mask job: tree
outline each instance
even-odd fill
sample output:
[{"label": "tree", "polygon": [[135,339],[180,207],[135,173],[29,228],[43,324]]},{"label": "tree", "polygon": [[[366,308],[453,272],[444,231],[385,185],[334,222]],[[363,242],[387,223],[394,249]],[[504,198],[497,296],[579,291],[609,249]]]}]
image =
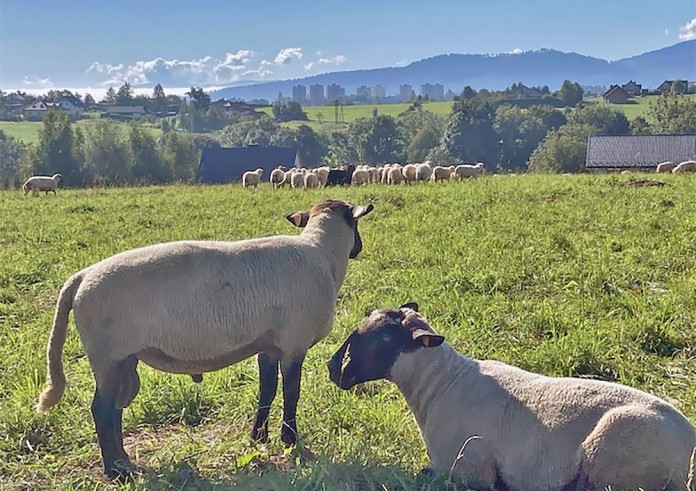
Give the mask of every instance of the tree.
[{"label": "tree", "polygon": [[275,119],[282,122],[293,121],[304,121],[308,120],[308,116],[303,110],[300,104],[294,101],[291,101],[286,103],[275,103],[272,107],[272,112]]},{"label": "tree", "polygon": [[203,88],[197,88],[192,86],[189,91],[184,94],[189,96],[196,110],[199,111],[206,112],[210,105],[211,99],[209,95],[204,92]]},{"label": "tree", "polygon": [[89,108],[95,105],[97,103],[96,102],[92,95],[88,93],[86,93],[84,100],[85,107],[88,108]]},{"label": "tree", "polygon": [[590,134],[615,135],[625,135],[629,134],[629,124],[628,120],[623,112],[601,105],[589,105],[576,107],[568,117],[568,124],[579,126],[586,126],[589,131],[585,138]]},{"label": "tree", "polygon": [[130,155],[128,143],[124,139],[120,124],[106,119],[99,119],[89,129],[88,136],[85,140],[85,161],[86,169],[93,179],[105,185],[129,183],[132,179],[132,175],[129,167]]},{"label": "tree", "polygon": [[407,160],[413,162],[419,162],[425,160],[431,151],[438,146],[442,133],[433,127],[425,127],[420,130],[411,138],[407,148]]},{"label": "tree", "polygon": [[562,101],[566,106],[573,107],[582,101],[584,93],[583,89],[578,83],[574,83],[566,79],[559,90],[553,95]]},{"label": "tree", "polygon": [[171,169],[173,179],[177,181],[189,181],[193,179],[199,160],[199,152],[193,139],[190,135],[186,135],[175,132],[171,132],[164,135],[161,141],[161,153],[163,161],[168,168]]},{"label": "tree", "polygon": [[316,112],[316,118],[320,125],[322,124],[325,117],[323,113],[322,112],[318,112],[317,114]]},{"label": "tree", "polygon": [[642,116],[638,116],[633,120],[629,123],[630,135],[648,135],[652,133],[651,127],[648,121]]},{"label": "tree", "polygon": [[118,90],[116,93],[115,102],[118,104],[125,104],[133,100],[133,90],[129,82],[127,80]]},{"label": "tree", "polygon": [[583,138],[582,132],[574,131],[578,129],[569,125],[565,125],[558,130],[554,130],[548,134],[543,143],[534,150],[530,158],[529,167],[529,171],[538,172],[578,172],[584,169],[585,158],[586,154],[586,137]]},{"label": "tree", "polygon": [[160,155],[157,150],[157,145],[154,138],[140,125],[136,124],[131,124],[129,138],[130,150],[129,155],[131,160],[130,169],[135,180],[144,183],[162,183],[171,181],[172,177],[172,171],[163,162]]},{"label": "tree", "polygon": [[670,93],[673,94],[684,94],[686,93],[688,88],[686,84],[681,80],[674,80],[671,85],[670,89]]},{"label": "tree", "polygon": [[0,130],[0,188],[8,188],[19,184],[19,165],[26,149],[25,145],[20,141]]},{"label": "tree", "polygon": [[112,104],[116,102],[116,92],[112,86],[111,85],[108,89],[102,102],[110,104]]},{"label": "tree", "polygon": [[313,167],[319,165],[322,160],[328,151],[327,146],[310,127],[302,123],[295,131],[295,138],[297,146],[305,166],[309,166]]},{"label": "tree", "polygon": [[373,118],[359,118],[349,124],[348,135],[350,143],[355,146],[360,160],[370,163],[377,163],[395,160],[400,160],[403,156],[403,147],[402,138],[393,117],[386,115],[380,115],[373,112]]},{"label": "tree", "polygon": [[464,100],[466,99],[470,99],[475,98],[477,94],[475,90],[469,86],[465,86],[461,94],[461,95],[460,99]]},{"label": "tree", "polygon": [[447,155],[449,160],[458,161],[482,161],[486,162],[496,161],[499,157],[497,136],[493,128],[493,106],[488,102],[479,98],[475,98],[454,103],[452,112],[448,121],[441,144],[442,155]]},{"label": "tree", "polygon": [[651,126],[654,133],[659,134],[685,134],[696,133],[696,100],[687,97],[683,95],[669,94],[663,94],[649,104],[648,115],[652,122]]},{"label": "tree", "polygon": [[37,174],[51,175],[55,173],[62,174],[64,182],[68,185],[76,185],[82,183],[81,163],[78,159],[76,149],[74,145],[74,136],[69,117],[65,111],[55,111],[51,109],[45,115],[42,126],[39,130],[39,140],[31,155],[32,173]]},{"label": "tree", "polygon": [[165,101],[166,100],[166,96],[163,87],[159,83],[154,87],[153,92],[153,98],[157,100]]}]

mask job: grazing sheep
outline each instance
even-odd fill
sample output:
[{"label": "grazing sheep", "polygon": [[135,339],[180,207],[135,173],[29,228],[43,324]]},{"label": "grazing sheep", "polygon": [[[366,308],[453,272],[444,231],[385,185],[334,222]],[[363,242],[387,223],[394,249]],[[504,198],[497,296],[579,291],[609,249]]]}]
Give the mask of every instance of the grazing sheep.
[{"label": "grazing sheep", "polygon": [[285,178],[285,171],[279,168],[275,168],[271,173],[269,179],[275,189],[283,185]]},{"label": "grazing sheep", "polygon": [[619,384],[587,379],[546,377],[495,361],[479,361],[461,356],[435,332],[418,312],[417,304],[411,303],[394,310],[375,310],[358,330],[350,335],[328,364],[331,380],[345,390],[365,381],[385,378],[395,382],[405,397],[419,427],[435,470],[459,475],[472,489],[561,490],[639,489],[685,489],[692,456],[696,446],[696,428],[672,405],[650,394]]},{"label": "grazing sheep", "polygon": [[378,170],[375,166],[371,166],[367,168],[369,173],[370,179],[370,183],[378,183],[379,181],[379,175]]},{"label": "grazing sheep", "polygon": [[409,185],[416,180],[416,165],[412,164],[406,164],[402,169],[402,173],[405,182]]},{"label": "grazing sheep", "polygon": [[316,188],[319,184],[319,180],[317,174],[311,171],[308,171],[304,176],[304,187],[307,189]]},{"label": "grazing sheep", "polygon": [[448,181],[454,169],[447,167],[439,166],[435,166],[432,171],[431,179],[435,182],[442,181]]},{"label": "grazing sheep", "polygon": [[454,170],[452,177],[454,179],[461,180],[482,175],[485,170],[483,162],[480,162],[474,165],[469,164],[465,164],[457,165]]},{"label": "grazing sheep", "polygon": [[293,189],[300,188],[304,188],[304,177],[305,173],[303,169],[296,169],[292,171],[290,179],[290,184]]},{"label": "grazing sheep", "polygon": [[352,175],[351,182],[354,185],[364,185],[369,183],[370,178],[368,170],[360,168],[354,171]]},{"label": "grazing sheep", "polygon": [[341,169],[331,169],[327,178],[326,186],[341,185],[350,185],[352,180],[352,175],[356,169],[354,164],[350,164]]},{"label": "grazing sheep", "polygon": [[399,167],[391,167],[388,172],[388,176],[387,183],[391,185],[396,185],[400,184],[403,180],[402,169]]},{"label": "grazing sheep", "polygon": [[322,186],[326,186],[328,179],[329,171],[330,173],[330,168],[325,166],[323,166],[318,168],[317,167],[316,171],[320,185]]},{"label": "grazing sheep", "polygon": [[355,258],[362,248],[357,221],[372,211],[372,204],[362,208],[337,200],[325,200],[308,211],[298,212],[287,217],[291,223],[304,229],[298,236],[276,236],[232,242],[186,241],[159,244],[118,254],[75,273],[64,285],[58,300],[48,350],[48,378],[37,405],[37,411],[46,411],[61,400],[66,382],[61,359],[70,310],[74,310],[74,320],[96,381],[92,410],[106,474],[111,477],[127,478],[128,457],[123,448],[121,427],[122,409],[130,404],[139,391],[139,379],[136,368],[139,361],[163,371],[200,377],[202,373],[220,369],[259,353],[260,390],[258,410],[252,432],[253,439],[267,439],[267,419],[276,391],[279,363],[283,378],[284,407],[281,440],[287,444],[295,444],[297,436],[295,419],[303,360],[308,349],[326,336],[331,327],[338,293],[345,277],[349,258]]},{"label": "grazing sheep", "polygon": [[260,181],[261,176],[263,173],[263,168],[258,168],[254,171],[247,171],[243,173],[242,180],[243,188],[248,188],[254,186],[255,190]]},{"label": "grazing sheep", "polygon": [[670,161],[666,161],[661,163],[657,165],[656,172],[659,173],[665,173],[673,171],[671,170],[677,165]]},{"label": "grazing sheep", "polygon": [[672,171],[673,173],[677,173],[696,172],[696,161],[689,160],[680,163],[673,168]]},{"label": "grazing sheep", "polygon": [[432,168],[428,160],[425,162],[421,163],[416,166],[416,181],[426,182],[430,177],[432,173]]},{"label": "grazing sheep", "polygon": [[32,176],[24,183],[23,188],[25,197],[31,190],[35,196],[40,191],[44,191],[47,196],[49,191],[56,195],[57,195],[56,191],[58,182],[62,180],[62,174],[57,173],[50,177],[46,176]]}]

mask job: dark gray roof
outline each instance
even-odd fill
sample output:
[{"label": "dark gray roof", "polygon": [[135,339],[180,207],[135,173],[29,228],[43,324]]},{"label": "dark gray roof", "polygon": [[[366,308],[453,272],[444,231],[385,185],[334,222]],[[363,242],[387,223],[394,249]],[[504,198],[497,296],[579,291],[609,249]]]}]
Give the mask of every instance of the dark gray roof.
[{"label": "dark gray roof", "polygon": [[261,168],[265,170],[262,179],[267,180],[272,170],[278,166],[292,167],[296,165],[297,149],[271,146],[250,146],[229,148],[221,147],[205,147],[202,152],[196,178],[197,182],[219,184],[237,181],[241,180],[242,174],[246,171]]},{"label": "dark gray roof", "polygon": [[670,161],[676,163],[696,158],[696,135],[646,135],[644,136],[592,136],[588,138],[586,162],[586,168],[643,168],[654,167],[661,162]]}]

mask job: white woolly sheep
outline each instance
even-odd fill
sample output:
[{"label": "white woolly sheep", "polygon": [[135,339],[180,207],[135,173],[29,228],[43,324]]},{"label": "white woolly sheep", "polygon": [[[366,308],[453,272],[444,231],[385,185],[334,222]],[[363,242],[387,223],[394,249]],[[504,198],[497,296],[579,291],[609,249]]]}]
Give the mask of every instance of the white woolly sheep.
[{"label": "white woolly sheep", "polygon": [[352,173],[351,183],[354,185],[363,185],[369,183],[370,179],[369,171],[365,169],[357,169]]},{"label": "white woolly sheep", "polygon": [[484,170],[484,164],[480,162],[474,165],[469,164],[465,164],[457,165],[454,170],[452,177],[453,179],[462,180],[466,178],[476,177],[483,174]]},{"label": "white woolly sheep", "polygon": [[647,393],[619,384],[587,379],[546,377],[495,361],[478,361],[460,355],[437,334],[417,311],[417,304],[411,303],[394,310],[375,310],[358,330],[350,335],[328,364],[331,380],[344,390],[366,381],[384,378],[395,382],[405,397],[419,427],[434,469],[462,477],[472,489],[556,490],[645,489],[685,489],[696,445],[696,428],[671,404]]},{"label": "white woolly sheep", "polygon": [[421,163],[416,166],[416,181],[426,182],[430,177],[432,173],[432,168],[430,164],[430,160],[425,162]]},{"label": "white woolly sheep", "polygon": [[696,161],[688,160],[689,161],[684,161],[675,166],[672,170],[673,173],[677,173],[696,172]]},{"label": "white woolly sheep", "polygon": [[260,181],[261,176],[263,173],[263,168],[258,168],[254,171],[247,171],[243,173],[242,180],[243,188],[247,188],[252,187],[256,188]]},{"label": "white woolly sheep", "polygon": [[416,164],[406,164],[402,169],[402,174],[406,183],[406,184],[410,184],[416,181]]},{"label": "white woolly sheep", "polygon": [[317,174],[311,171],[308,171],[304,176],[304,187],[307,189],[314,188],[318,187],[319,183],[319,182]]},{"label": "white woolly sheep", "polygon": [[330,172],[330,168],[325,166],[323,166],[318,168],[317,167],[316,171],[319,182],[321,186],[326,186],[328,179],[329,174]]},{"label": "white woolly sheep", "polygon": [[282,186],[284,182],[285,176],[285,172],[281,169],[276,168],[271,172],[269,180],[275,189]]},{"label": "white woolly sheep", "polygon": [[673,171],[671,170],[677,165],[670,161],[666,161],[661,163],[657,165],[656,170],[657,173],[665,173]]},{"label": "white woolly sheep", "polygon": [[291,186],[293,189],[298,188],[304,188],[304,173],[303,169],[293,169],[290,179]]},{"label": "white woolly sheep", "polygon": [[52,176],[32,176],[24,183],[23,188],[25,197],[31,190],[35,196],[40,191],[45,191],[46,196],[50,190],[55,196],[58,182],[62,180],[62,174],[57,173]]},{"label": "white woolly sheep", "polygon": [[355,258],[362,248],[357,221],[373,209],[372,204],[362,208],[337,200],[326,200],[305,211],[288,215],[288,221],[304,230],[297,236],[276,236],[231,242],[203,241],[185,241],[159,244],[123,252],[86,268],[69,278],[60,291],[48,346],[48,377],[36,409],[42,413],[60,401],[66,385],[62,357],[70,310],[74,311],[74,320],[96,381],[92,410],[106,475],[128,479],[129,458],[123,448],[121,429],[122,408],[127,407],[138,393],[140,384],[136,368],[139,361],[166,372],[184,374],[200,379],[202,373],[221,369],[258,353],[260,379],[259,405],[252,433],[254,439],[267,439],[269,408],[275,396],[279,363],[283,378],[284,407],[281,440],[287,444],[295,444],[297,436],[295,423],[302,364],[307,350],[327,335],[331,328],[338,292],[345,278],[349,258]]},{"label": "white woolly sheep", "polygon": [[391,185],[396,185],[400,184],[403,180],[402,169],[399,167],[391,167],[388,172],[388,176],[387,183]]},{"label": "white woolly sheep", "polygon": [[435,166],[432,171],[431,179],[435,182],[441,181],[445,181],[449,180],[450,176],[451,176],[454,169],[449,167]]}]

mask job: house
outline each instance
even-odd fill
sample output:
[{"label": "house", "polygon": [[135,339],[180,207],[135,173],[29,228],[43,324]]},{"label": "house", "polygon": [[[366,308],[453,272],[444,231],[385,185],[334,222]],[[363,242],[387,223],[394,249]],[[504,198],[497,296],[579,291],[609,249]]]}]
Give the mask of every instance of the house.
[{"label": "house", "polygon": [[537,89],[528,87],[521,83],[517,84],[514,84],[509,88],[505,90],[505,95],[506,99],[539,99],[542,97],[542,93]]},{"label": "house", "polygon": [[612,85],[602,96],[604,103],[621,104],[627,104],[629,95],[622,87],[618,85]]},{"label": "house", "polygon": [[[670,93],[672,88],[672,84],[676,81],[674,80],[665,80],[654,90],[661,94]],[[685,90],[688,88],[688,80],[678,80],[682,83]]]},{"label": "house", "polygon": [[72,95],[64,95],[57,100],[57,105],[63,110],[67,112],[69,116],[73,117],[80,116],[84,111],[85,106],[83,102],[76,97]]},{"label": "house", "polygon": [[11,93],[3,96],[3,102],[13,109],[22,108],[26,102],[26,98],[22,95],[18,93]]},{"label": "house", "polygon": [[640,96],[642,93],[642,85],[632,80],[625,84],[620,87],[630,96]]},{"label": "house", "polygon": [[254,118],[262,118],[266,113],[257,112],[255,107],[243,101],[234,101],[226,100],[223,98],[211,103],[212,106],[217,107],[229,113],[236,113]]},{"label": "house", "polygon": [[638,170],[653,172],[659,163],[669,161],[676,163],[696,158],[696,135],[629,135],[625,136],[589,136],[587,145],[586,170],[595,171]]},{"label": "house", "polygon": [[196,182],[212,184],[222,184],[241,180],[244,171],[262,168],[264,172],[262,179],[267,180],[271,171],[280,165],[288,167],[301,167],[301,160],[298,149],[272,146],[253,146],[231,148],[215,147],[206,147],[202,151],[196,177]]},{"label": "house", "polygon": [[102,118],[109,118],[123,121],[127,121],[140,119],[146,115],[145,107],[141,105],[131,106],[110,105],[101,107],[106,110],[101,115]]},{"label": "house", "polygon": [[32,104],[24,109],[24,116],[26,120],[31,121],[42,121],[48,109],[48,104],[41,100],[37,100]]}]

